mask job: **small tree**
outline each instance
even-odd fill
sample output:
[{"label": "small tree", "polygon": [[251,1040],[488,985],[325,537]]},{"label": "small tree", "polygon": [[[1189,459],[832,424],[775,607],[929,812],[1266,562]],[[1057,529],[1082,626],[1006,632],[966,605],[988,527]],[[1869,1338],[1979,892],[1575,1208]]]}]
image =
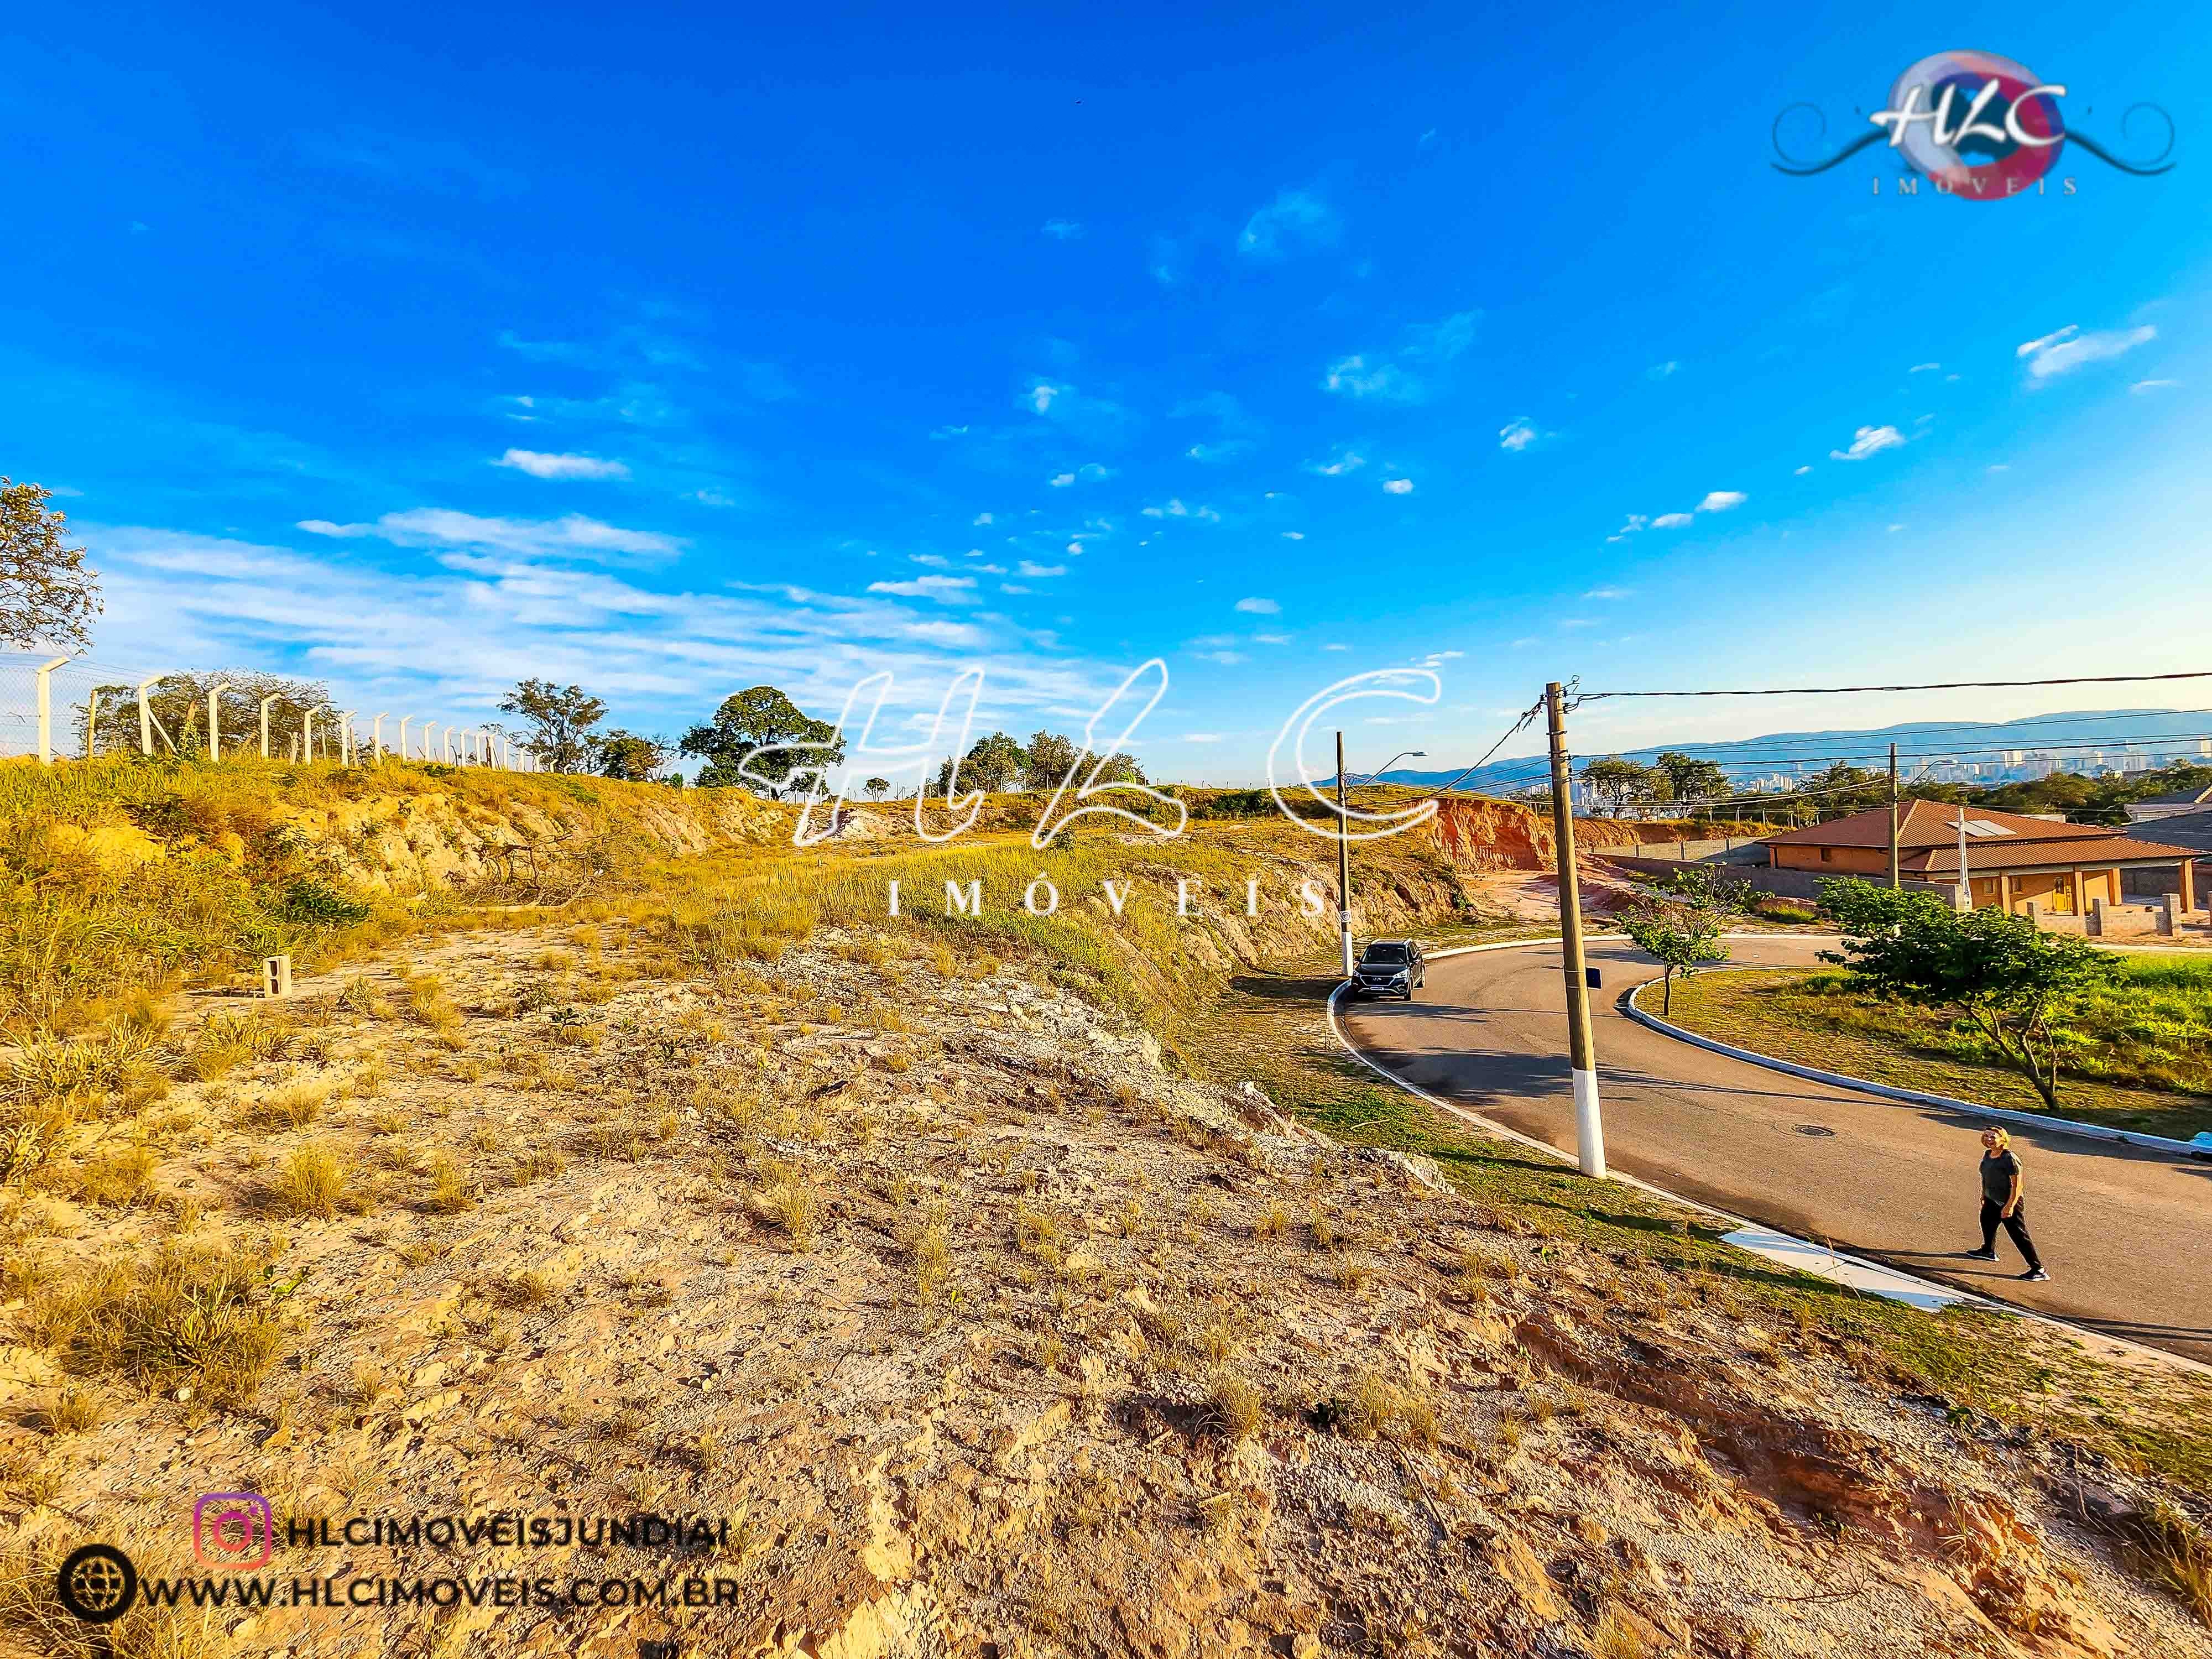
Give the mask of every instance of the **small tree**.
[{"label": "small tree", "polygon": [[1012,788],[1025,776],[1029,765],[1029,752],[1007,733],[996,731],[974,744],[958,765],[961,784],[969,788],[996,793]]},{"label": "small tree", "polygon": [[1074,765],[1079,753],[1074,743],[1065,736],[1043,730],[1034,733],[1025,750],[1023,786],[1026,790],[1041,793],[1056,789]]},{"label": "small tree", "polygon": [[502,711],[520,716],[530,726],[520,745],[537,757],[546,770],[578,774],[593,769],[596,745],[589,730],[605,717],[607,704],[574,684],[562,690],[549,681],[532,678],[523,681],[499,704]]},{"label": "small tree", "polygon": [[866,780],[863,787],[865,794],[870,800],[881,800],[892,789],[891,781],[881,776],[872,776]]},{"label": "small tree", "polygon": [[84,649],[89,647],[89,623],[101,609],[97,574],[83,566],[84,549],[68,545],[65,514],[48,509],[51,492],[35,483],[16,484],[0,475],[0,644],[24,649],[42,644]]},{"label": "small tree", "polygon": [[1651,770],[1618,756],[1595,760],[1584,764],[1580,779],[1587,793],[1601,805],[1608,805],[1613,816],[1621,814],[1631,803],[1647,799],[1655,793],[1656,781]]},{"label": "small tree", "polygon": [[1683,905],[1651,903],[1632,910],[1620,919],[1623,929],[1638,947],[1662,963],[1662,1016],[1671,1012],[1671,983],[1677,972],[1687,978],[1702,965],[1727,959],[1729,951],[1720,940],[1722,915]]},{"label": "small tree", "polygon": [[597,769],[606,777],[644,783],[657,780],[674,751],[674,744],[667,740],[617,729],[595,739],[594,745]]},{"label": "small tree", "polygon": [[[780,795],[798,772],[835,765],[843,759],[844,741],[834,725],[808,717],[778,688],[761,684],[732,695],[720,704],[710,723],[691,726],[679,744],[682,752],[707,761],[696,781],[702,787],[763,787],[772,796]],[[763,755],[762,750],[794,744],[824,745],[812,757],[786,750]]]},{"label": "small tree", "polygon": [[1656,757],[1650,770],[1662,791],[1663,798],[1675,803],[1693,804],[1724,799],[1730,793],[1730,785],[1723,767],[1712,760],[1695,757],[1680,751],[1664,751]]},{"label": "small tree", "polygon": [[1822,906],[1844,925],[1844,951],[1822,952],[1822,960],[1849,967],[1865,992],[1884,1000],[1954,1012],[1975,1025],[2011,1066],[2029,1079],[2047,1108],[2056,1109],[2063,1018],[2078,998],[2120,978],[2118,960],[2072,937],[2042,933],[2031,920],[1994,908],[1959,912],[1932,895],[1898,892],[1856,880],[1824,883]]}]

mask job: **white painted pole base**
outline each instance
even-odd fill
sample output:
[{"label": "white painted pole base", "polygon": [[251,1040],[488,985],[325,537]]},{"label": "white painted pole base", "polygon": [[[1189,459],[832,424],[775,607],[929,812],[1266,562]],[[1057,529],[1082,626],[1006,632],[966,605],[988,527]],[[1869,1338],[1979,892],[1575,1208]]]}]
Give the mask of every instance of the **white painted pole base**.
[{"label": "white painted pole base", "polygon": [[1577,1123],[1579,1169],[1583,1175],[1595,1178],[1605,1178],[1607,1172],[1597,1077],[1594,1071],[1571,1068]]},{"label": "white painted pole base", "polygon": [[1340,939],[1341,977],[1351,979],[1355,972],[1352,927],[1349,917],[1340,914]]}]

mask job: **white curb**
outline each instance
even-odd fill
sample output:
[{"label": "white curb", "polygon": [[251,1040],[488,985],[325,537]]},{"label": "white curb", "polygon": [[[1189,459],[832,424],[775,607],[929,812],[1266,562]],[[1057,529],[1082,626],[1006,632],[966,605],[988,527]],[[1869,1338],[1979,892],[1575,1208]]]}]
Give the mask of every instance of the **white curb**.
[{"label": "white curb", "polygon": [[[1640,1008],[1636,998],[1656,981],[1647,981],[1629,991],[1625,1006],[1629,1017],[1648,1028],[1676,1040],[1771,1070],[1830,1085],[1903,1103],[1933,1106],[1969,1115],[2201,1159],[2212,1158],[2212,1148],[2172,1138],[2125,1131],[2025,1110],[1993,1108],[1936,1094],[1899,1088],[1790,1062],[1719,1042],[1674,1024]],[[1735,971],[1758,971],[1756,964],[1745,964]]]}]

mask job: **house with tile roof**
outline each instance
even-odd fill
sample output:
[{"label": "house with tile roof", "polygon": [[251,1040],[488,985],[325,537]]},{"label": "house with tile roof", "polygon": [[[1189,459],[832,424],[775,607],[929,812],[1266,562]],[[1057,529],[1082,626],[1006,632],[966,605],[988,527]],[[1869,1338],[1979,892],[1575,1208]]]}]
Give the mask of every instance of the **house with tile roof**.
[{"label": "house with tile roof", "polygon": [[[2023,915],[2031,901],[2047,912],[2084,915],[2094,900],[2122,904],[2125,872],[2179,867],[2179,890],[2185,911],[2196,908],[2194,861],[2203,849],[2151,840],[2118,830],[1917,799],[1899,804],[1897,834],[1899,870],[1901,881],[1952,889],[1959,884],[1962,854],[1973,907],[1998,907]],[[1889,869],[1891,814],[1884,806],[1764,838],[1769,864],[1778,868],[1886,881]]]}]

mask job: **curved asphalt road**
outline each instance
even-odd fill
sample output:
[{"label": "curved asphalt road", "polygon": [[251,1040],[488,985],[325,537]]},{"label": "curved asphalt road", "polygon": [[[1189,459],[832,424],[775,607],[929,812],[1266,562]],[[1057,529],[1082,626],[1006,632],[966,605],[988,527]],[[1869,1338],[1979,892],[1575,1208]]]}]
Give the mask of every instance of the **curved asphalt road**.
[{"label": "curved asphalt road", "polygon": [[[2212,1353],[2212,1164],[2010,1125],[2026,1168],[2025,1205],[2051,1283],[2019,1283],[2021,1263],[2001,1230],[1996,1265],[1960,1260],[1956,1253],[1978,1246],[1978,1119],[1967,1115],[1853,1093],[1767,1070],[1668,1038],[1627,1018],[1618,1004],[1629,987],[1656,977],[1656,963],[1623,941],[1591,944],[1588,961],[1604,970],[1604,988],[1591,999],[1609,1164],[1675,1193],[1940,1280],[2210,1363]],[[1347,1035],[1368,1056],[1397,1076],[1564,1151],[1574,1151],[1560,950],[1555,943],[1432,961],[1415,1001],[1339,1005]],[[1750,965],[1812,965],[1820,941],[1778,936],[1732,942],[1732,962]]]}]

